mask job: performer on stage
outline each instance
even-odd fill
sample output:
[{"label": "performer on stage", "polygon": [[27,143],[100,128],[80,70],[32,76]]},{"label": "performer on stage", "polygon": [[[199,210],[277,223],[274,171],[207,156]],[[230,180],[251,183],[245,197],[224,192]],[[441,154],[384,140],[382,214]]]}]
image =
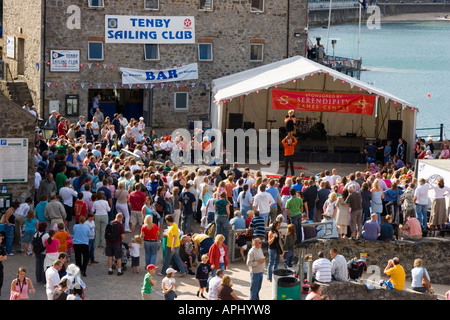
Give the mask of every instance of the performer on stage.
[{"label": "performer on stage", "polygon": [[292,135],[289,135],[283,139],[282,143],[284,147],[284,159],[285,171],[284,176],[288,175],[287,174],[289,165],[290,165],[291,171],[291,176],[295,176],[294,167],[294,153],[295,147],[297,143],[297,139]]},{"label": "performer on stage", "polygon": [[288,114],[285,118],[286,129],[288,137],[293,135],[294,127],[296,121],[294,113],[294,110],[290,110],[289,109]]}]

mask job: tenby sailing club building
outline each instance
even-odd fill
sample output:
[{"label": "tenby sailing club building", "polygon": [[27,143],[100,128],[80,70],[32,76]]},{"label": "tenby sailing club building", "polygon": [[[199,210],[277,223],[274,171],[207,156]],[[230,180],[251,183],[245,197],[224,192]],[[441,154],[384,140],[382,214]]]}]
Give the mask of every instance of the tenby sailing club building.
[{"label": "tenby sailing club building", "polygon": [[74,122],[82,115],[90,119],[93,113],[92,104],[94,96],[101,94],[100,106],[105,115],[112,117],[114,113],[122,113],[127,119],[143,117],[148,127],[169,128],[186,127],[190,120],[209,120],[211,104],[211,80],[298,55],[305,55],[307,38],[307,0],[132,0],[4,0],[3,37],[8,39],[8,46],[3,58],[5,66],[13,79],[25,82],[30,92],[33,104],[37,106],[39,118],[46,119],[52,110],[56,110],[63,116]]}]

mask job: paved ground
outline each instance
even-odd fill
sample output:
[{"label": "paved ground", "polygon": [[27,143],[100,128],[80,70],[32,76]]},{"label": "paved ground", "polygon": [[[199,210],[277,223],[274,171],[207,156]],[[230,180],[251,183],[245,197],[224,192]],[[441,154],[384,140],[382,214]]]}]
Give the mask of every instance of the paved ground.
[{"label": "paved ground", "polygon": [[[123,276],[118,277],[116,272],[112,275],[107,275],[107,259],[102,249],[97,248],[95,253],[96,259],[100,263],[87,266],[87,276],[83,278],[87,287],[85,292],[86,300],[141,300],[140,291],[145,274],[144,265],[145,261],[144,250],[141,248],[141,270],[138,275],[131,272],[131,262],[126,263],[128,267]],[[8,300],[11,281],[15,279],[18,267],[23,266],[28,272],[28,276],[36,286],[36,293],[29,296],[31,300],[46,300],[44,284],[35,284],[35,258],[31,256],[24,256],[19,252],[12,256],[8,256],[8,260],[4,262],[4,283],[1,292],[0,300]],[[250,277],[248,268],[243,261],[239,260],[230,264],[226,274],[230,275],[233,283],[233,289],[238,296],[248,300],[249,296]],[[297,163],[294,165],[306,167],[301,170],[296,170],[296,174],[303,172],[307,175],[314,175],[321,171],[335,167],[342,176],[358,170],[364,170],[365,165],[357,164]],[[199,300],[196,295],[197,289],[197,283],[192,275],[181,278],[176,278],[178,300]],[[271,300],[273,287],[271,283],[264,278],[260,298],[264,300]],[[158,283],[153,294],[153,300],[164,300],[160,287],[162,276],[154,276]],[[162,267],[162,251],[160,247],[156,266]],[[253,170],[261,169],[256,166],[249,166]],[[127,234],[125,241],[129,241],[131,235]],[[446,292],[447,288],[442,286],[441,292]],[[15,245],[14,250],[20,249]],[[72,254],[72,263],[75,258]],[[198,229],[198,224],[193,227]],[[195,168],[190,165],[190,169]]]}]

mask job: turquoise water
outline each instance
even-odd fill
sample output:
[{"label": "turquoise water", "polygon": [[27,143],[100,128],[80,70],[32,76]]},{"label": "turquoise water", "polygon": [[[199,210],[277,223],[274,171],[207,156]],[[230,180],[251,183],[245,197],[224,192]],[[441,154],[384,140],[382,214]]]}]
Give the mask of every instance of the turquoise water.
[{"label": "turquoise water", "polygon": [[[363,62],[363,66],[369,70],[361,73],[361,81],[372,84],[418,107],[417,128],[432,127],[439,127],[440,123],[444,123],[445,138],[450,138],[450,122],[448,124],[450,103],[450,21],[434,21],[432,22],[419,22],[381,23],[381,29],[370,29],[365,25],[361,25],[360,52]],[[337,56],[357,58],[358,46],[358,24],[330,26],[329,38],[338,38],[334,53]],[[323,28],[316,28],[309,31],[310,40],[315,43],[315,36],[322,36],[322,41],[325,45],[327,34],[327,30]],[[418,135],[439,135],[439,130],[432,131],[418,131]],[[330,44],[327,55],[334,55]]]}]

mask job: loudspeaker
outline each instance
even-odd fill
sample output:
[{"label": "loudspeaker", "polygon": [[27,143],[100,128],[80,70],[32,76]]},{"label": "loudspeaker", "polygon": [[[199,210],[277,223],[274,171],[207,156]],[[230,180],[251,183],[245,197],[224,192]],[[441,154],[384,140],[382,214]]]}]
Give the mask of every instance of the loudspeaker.
[{"label": "loudspeaker", "polygon": [[389,120],[388,122],[388,126],[387,139],[392,141],[392,142],[396,141],[398,144],[398,139],[402,137],[402,131],[403,121],[401,120]]},{"label": "loudspeaker", "polygon": [[398,142],[399,138],[402,138],[402,129],[403,121],[401,120],[389,120],[388,123],[388,128],[387,139],[392,141],[391,148],[391,155],[395,155],[397,151]]},{"label": "loudspeaker", "polygon": [[243,128],[243,114],[241,113],[230,113],[229,116],[228,129],[238,129]]}]

